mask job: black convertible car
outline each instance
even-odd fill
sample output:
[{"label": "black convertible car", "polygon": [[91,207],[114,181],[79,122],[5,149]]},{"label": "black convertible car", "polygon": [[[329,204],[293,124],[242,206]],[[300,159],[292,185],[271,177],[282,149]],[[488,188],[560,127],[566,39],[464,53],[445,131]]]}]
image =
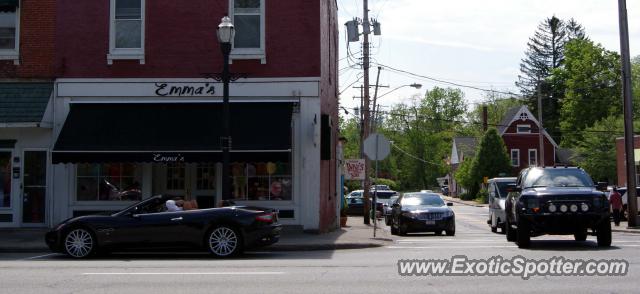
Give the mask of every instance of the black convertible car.
[{"label": "black convertible car", "polygon": [[52,251],[65,253],[74,258],[87,258],[98,252],[105,252],[118,249],[154,248],[173,249],[189,247],[205,248],[216,257],[227,257],[239,254],[245,249],[271,245],[279,240],[281,227],[278,223],[277,212],[264,208],[237,206],[167,212],[166,201],[175,197],[167,195],[158,195],[142,201],[112,215],[95,215],[72,218],[59,224],[45,236],[45,241]]}]

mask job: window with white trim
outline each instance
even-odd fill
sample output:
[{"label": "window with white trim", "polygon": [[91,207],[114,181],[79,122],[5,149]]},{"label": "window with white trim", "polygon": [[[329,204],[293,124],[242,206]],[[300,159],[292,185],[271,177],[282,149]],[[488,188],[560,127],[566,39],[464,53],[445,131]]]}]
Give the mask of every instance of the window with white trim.
[{"label": "window with white trim", "polygon": [[16,65],[19,59],[19,30],[20,10],[18,2],[14,5],[10,5],[0,6],[0,60],[13,60]]},{"label": "window with white trim", "polygon": [[518,167],[520,166],[520,162],[519,149],[511,149],[511,165],[514,167]]},{"label": "window with white trim", "polygon": [[517,133],[531,133],[531,125],[527,124],[518,124],[517,127]]},{"label": "window with white trim", "polygon": [[144,64],[145,4],[145,0],[110,0],[110,27],[109,46],[108,63],[111,64],[113,60],[124,59],[136,59],[140,61],[140,64]]},{"label": "window with white trim", "polygon": [[528,150],[528,154],[529,160],[528,158],[529,164],[529,166],[536,166],[538,165],[537,154],[537,149],[530,149]]},{"label": "window with white trim", "polygon": [[265,61],[265,0],[230,0],[230,14],[235,28],[235,38],[233,44],[231,55],[231,59],[261,59],[263,64]]}]

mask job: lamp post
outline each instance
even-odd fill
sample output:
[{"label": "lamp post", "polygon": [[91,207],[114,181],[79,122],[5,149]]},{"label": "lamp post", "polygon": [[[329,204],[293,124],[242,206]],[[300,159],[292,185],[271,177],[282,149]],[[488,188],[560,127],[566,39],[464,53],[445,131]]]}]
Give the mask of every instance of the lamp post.
[{"label": "lamp post", "polygon": [[222,199],[223,201],[231,198],[230,163],[230,151],[231,145],[230,122],[229,97],[229,84],[230,80],[229,63],[229,57],[235,33],[234,26],[231,20],[228,16],[224,16],[218,26],[217,33],[217,37],[223,56],[223,69],[221,79],[223,83],[223,132],[220,140],[222,151],[222,162],[223,166],[222,171]]}]

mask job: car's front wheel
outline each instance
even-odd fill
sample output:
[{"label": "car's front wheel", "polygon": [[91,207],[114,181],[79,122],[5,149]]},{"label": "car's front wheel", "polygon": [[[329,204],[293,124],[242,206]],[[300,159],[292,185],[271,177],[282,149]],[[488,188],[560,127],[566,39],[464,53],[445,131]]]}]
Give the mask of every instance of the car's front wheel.
[{"label": "car's front wheel", "polygon": [[243,249],[242,240],[241,236],[235,228],[226,225],[223,225],[212,228],[209,232],[207,236],[207,242],[210,253],[217,257],[229,257],[234,256],[240,253]]},{"label": "car's front wheel", "polygon": [[516,242],[519,248],[528,248],[530,245],[530,238],[531,238],[529,225],[526,221],[520,220],[519,219],[516,234]]},{"label": "car's front wheel", "polygon": [[597,228],[597,243],[599,247],[608,247],[611,245],[612,239],[611,222],[608,220],[606,220],[601,222],[601,223]]},{"label": "car's front wheel", "polygon": [[516,232],[512,227],[507,217],[507,219],[505,223],[506,237],[507,241],[512,242],[516,241]]},{"label": "car's front wheel", "polygon": [[97,244],[96,240],[94,236],[90,230],[85,228],[75,228],[67,232],[64,237],[64,252],[68,255],[74,258],[87,258],[94,254],[97,250]]}]

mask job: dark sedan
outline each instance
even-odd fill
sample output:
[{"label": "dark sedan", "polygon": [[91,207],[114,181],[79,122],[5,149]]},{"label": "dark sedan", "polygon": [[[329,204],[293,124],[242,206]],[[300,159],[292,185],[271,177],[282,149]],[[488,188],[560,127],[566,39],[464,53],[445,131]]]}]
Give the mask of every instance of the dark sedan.
[{"label": "dark sedan", "polygon": [[277,212],[264,208],[237,206],[218,208],[172,211],[167,211],[166,202],[175,197],[167,195],[158,195],[142,201],[112,215],[95,215],[72,218],[59,224],[45,236],[45,241],[52,251],[64,253],[75,258],[87,258],[97,253],[120,249],[153,248],[174,249],[190,247],[205,248],[215,257],[227,257],[239,254],[245,249],[270,245],[279,240],[281,227],[278,223]]},{"label": "dark sedan", "polygon": [[[348,197],[346,198],[348,206],[346,212],[349,215],[363,215],[364,211],[364,198],[360,197]],[[376,206],[377,214],[382,214],[383,208],[383,204],[382,202],[378,202]],[[369,202],[372,202],[371,198]]]},{"label": "dark sedan", "polygon": [[438,235],[445,231],[448,236],[455,236],[455,215],[452,209],[448,207],[453,203],[445,203],[439,195],[431,193],[405,193],[393,204],[392,211],[391,233],[395,235],[405,235],[411,232],[434,232]]}]

